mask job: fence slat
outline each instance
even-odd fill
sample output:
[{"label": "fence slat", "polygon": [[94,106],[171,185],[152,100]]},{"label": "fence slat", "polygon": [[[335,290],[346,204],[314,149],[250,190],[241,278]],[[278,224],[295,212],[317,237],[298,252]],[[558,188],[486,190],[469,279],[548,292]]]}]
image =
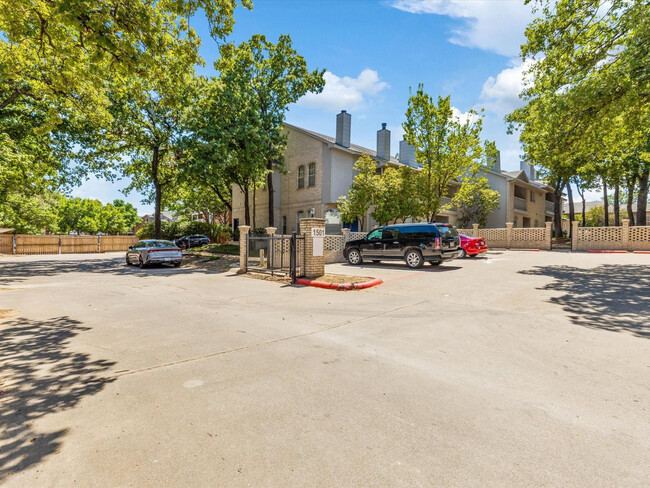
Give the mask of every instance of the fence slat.
[{"label": "fence slat", "polygon": [[[51,254],[94,253],[100,252],[99,240],[97,236],[21,235],[15,235],[16,245],[15,254]],[[137,242],[137,237],[130,235],[122,235],[118,236],[101,236],[101,252],[107,252],[126,251],[129,247]],[[14,235],[10,234],[0,234],[0,254],[12,254]]]},{"label": "fence slat", "polygon": [[13,254],[13,234],[0,234],[0,254]]}]

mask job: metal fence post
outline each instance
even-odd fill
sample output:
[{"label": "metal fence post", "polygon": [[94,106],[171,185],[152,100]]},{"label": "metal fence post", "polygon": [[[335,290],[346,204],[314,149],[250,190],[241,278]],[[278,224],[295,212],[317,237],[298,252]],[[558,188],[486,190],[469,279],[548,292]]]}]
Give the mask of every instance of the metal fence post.
[{"label": "metal fence post", "polygon": [[103,252],[101,250],[101,236],[102,235],[98,234],[98,253],[99,253]]},{"label": "metal fence post", "polygon": [[16,235],[15,232],[12,236],[12,254],[16,255]]}]

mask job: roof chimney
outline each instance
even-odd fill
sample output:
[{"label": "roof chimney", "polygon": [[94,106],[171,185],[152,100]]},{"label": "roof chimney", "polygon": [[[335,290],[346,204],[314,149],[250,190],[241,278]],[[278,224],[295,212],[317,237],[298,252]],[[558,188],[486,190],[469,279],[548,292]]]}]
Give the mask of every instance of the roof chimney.
[{"label": "roof chimney", "polygon": [[349,149],[350,145],[351,123],[351,115],[346,112],[346,110],[342,110],[336,117],[336,144],[340,145]]},{"label": "roof chimney", "polygon": [[390,130],[386,129],[387,124],[382,122],[382,128],[377,131],[377,148],[376,150],[378,158],[384,160],[390,160]]},{"label": "roof chimney", "polygon": [[414,147],[409,144],[403,139],[399,144],[399,159],[401,163],[412,167],[416,167],[415,155],[415,151]]}]

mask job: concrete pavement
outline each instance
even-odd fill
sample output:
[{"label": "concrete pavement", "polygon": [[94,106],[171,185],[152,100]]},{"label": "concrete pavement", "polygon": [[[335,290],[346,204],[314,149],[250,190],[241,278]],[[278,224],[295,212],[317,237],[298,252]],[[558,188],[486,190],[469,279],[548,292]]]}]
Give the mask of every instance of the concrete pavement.
[{"label": "concrete pavement", "polygon": [[0,320],[0,484],[9,487],[93,486],[348,487],[490,487],[517,486],[636,487],[648,484],[650,445],[650,256],[504,252],[412,271],[397,263],[351,268],[343,264],[328,266],[327,272],[379,277],[387,283],[366,291],[344,292],[281,285],[234,274],[167,268],[141,270],[123,265],[123,255],[7,257],[0,259],[0,309],[14,309],[19,318]]}]

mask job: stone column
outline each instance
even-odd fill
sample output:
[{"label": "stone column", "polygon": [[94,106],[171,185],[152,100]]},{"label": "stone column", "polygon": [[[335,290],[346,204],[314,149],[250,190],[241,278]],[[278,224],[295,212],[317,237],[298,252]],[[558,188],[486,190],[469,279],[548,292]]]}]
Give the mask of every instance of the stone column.
[{"label": "stone column", "polygon": [[623,219],[622,221],[621,236],[621,249],[626,250],[628,250],[629,246],[629,226],[630,220],[628,219]]},{"label": "stone column", "polygon": [[552,248],[552,226],[553,222],[548,221],[550,222],[545,222],[545,241],[547,246],[547,250],[551,250]]},{"label": "stone column", "polygon": [[[321,276],[325,273],[325,268],[324,251],[320,252],[320,256],[314,254],[314,240],[319,239],[318,237],[314,238],[312,235],[312,229],[322,229],[322,234],[324,237],[325,219],[319,218],[300,219],[300,233],[305,236],[304,244],[305,242],[305,278],[315,278]],[[317,242],[317,248],[319,247]]]},{"label": "stone column", "polygon": [[[274,266],[275,254],[274,243],[272,239],[271,238],[270,244],[268,248],[268,253],[267,260],[270,268]],[[276,233],[277,229],[276,227],[266,227],[265,230],[267,234],[267,235],[272,236]]]},{"label": "stone column", "polygon": [[572,251],[577,251],[581,249],[579,249],[578,236],[578,226],[579,222],[577,221],[572,221],[571,224],[572,228],[571,229],[571,247]]},{"label": "stone column", "polygon": [[350,229],[348,228],[343,228],[342,231],[344,242],[346,242],[350,240]]},{"label": "stone column", "polygon": [[476,223],[472,224],[472,226],[473,231],[472,232],[473,237],[478,237],[478,234],[479,224]]},{"label": "stone column", "polygon": [[513,223],[511,222],[506,222],[506,247],[508,250],[511,246],[512,240],[512,235]]},{"label": "stone column", "polygon": [[247,271],[246,262],[246,252],[248,241],[248,237],[250,226],[241,225],[239,226],[240,236],[239,240],[240,250],[240,268],[239,272],[243,273]]}]

